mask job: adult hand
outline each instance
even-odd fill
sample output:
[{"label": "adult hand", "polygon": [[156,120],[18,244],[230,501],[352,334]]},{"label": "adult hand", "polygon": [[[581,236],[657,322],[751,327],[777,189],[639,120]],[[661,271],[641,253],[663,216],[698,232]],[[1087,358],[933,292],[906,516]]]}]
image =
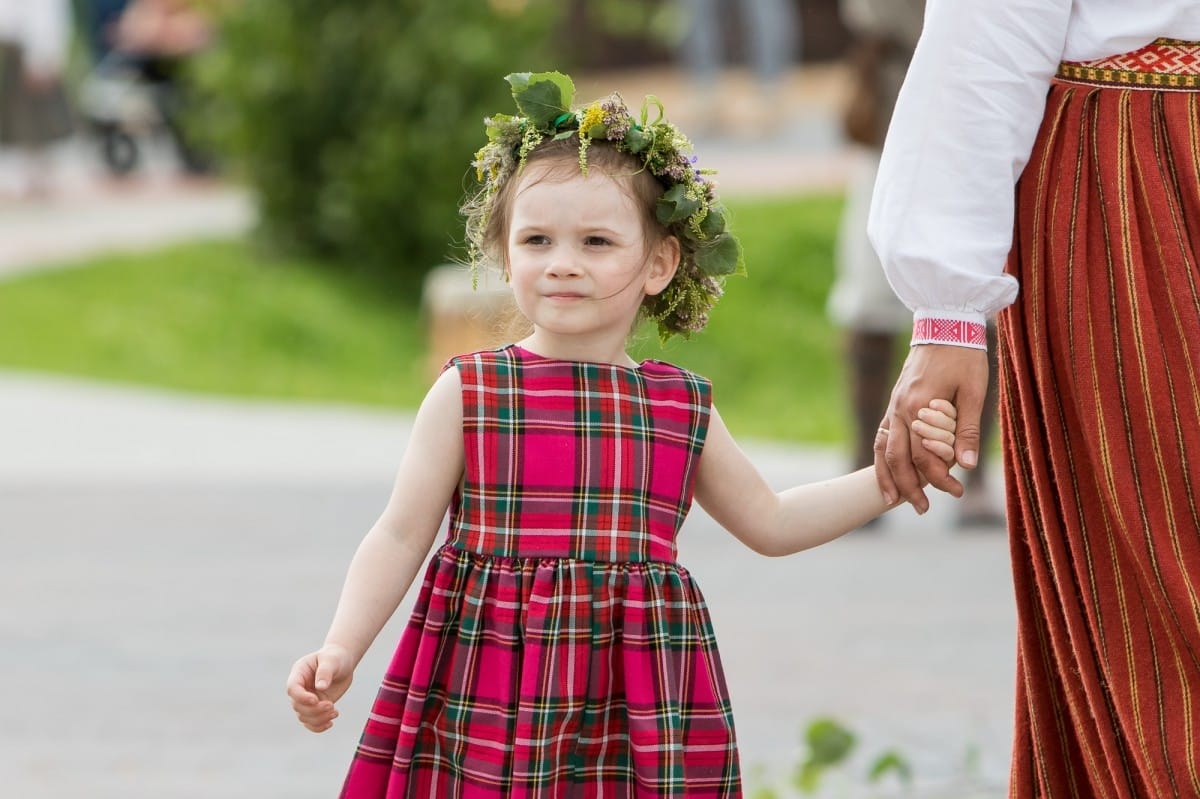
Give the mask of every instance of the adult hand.
[{"label": "adult hand", "polygon": [[351,685],[354,665],[349,655],[343,647],[328,644],[320,650],[306,655],[294,664],[287,680],[286,689],[293,708],[302,724],[312,732],[322,732],[329,729],[338,714],[334,705]]},{"label": "adult hand", "polygon": [[960,498],[964,486],[950,474],[950,465],[922,446],[920,436],[913,432],[912,423],[920,410],[935,399],[951,400],[957,408],[955,456],[958,463],[968,469],[976,467],[980,443],[980,423],[988,377],[987,353],[982,350],[952,345],[922,344],[911,348],[892,393],[889,408],[880,426],[890,434],[877,437],[875,448],[876,477],[880,489],[889,505],[902,498],[910,502],[919,514],[928,511],[929,502],[922,488],[922,478],[934,487]]}]

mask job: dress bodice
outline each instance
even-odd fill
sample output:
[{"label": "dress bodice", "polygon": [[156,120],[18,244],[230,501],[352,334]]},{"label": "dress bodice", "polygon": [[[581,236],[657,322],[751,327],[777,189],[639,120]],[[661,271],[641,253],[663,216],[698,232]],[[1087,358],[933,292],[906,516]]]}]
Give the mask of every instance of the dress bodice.
[{"label": "dress bodice", "polygon": [[462,381],[465,475],[452,506],[449,542],[468,552],[505,557],[558,557],[602,561],[675,561],[675,538],[690,507],[697,466],[707,430],[711,401],[710,382],[680,367],[649,359],[637,367],[544,358],[514,345],[452,359]]}]

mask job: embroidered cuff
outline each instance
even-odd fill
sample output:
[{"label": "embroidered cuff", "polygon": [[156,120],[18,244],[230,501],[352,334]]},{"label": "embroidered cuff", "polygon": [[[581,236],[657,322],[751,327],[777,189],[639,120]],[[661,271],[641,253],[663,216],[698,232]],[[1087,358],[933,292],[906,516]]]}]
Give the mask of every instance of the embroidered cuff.
[{"label": "embroidered cuff", "polygon": [[987,350],[986,320],[983,314],[944,311],[924,312],[918,311],[915,315],[911,344],[946,344]]}]

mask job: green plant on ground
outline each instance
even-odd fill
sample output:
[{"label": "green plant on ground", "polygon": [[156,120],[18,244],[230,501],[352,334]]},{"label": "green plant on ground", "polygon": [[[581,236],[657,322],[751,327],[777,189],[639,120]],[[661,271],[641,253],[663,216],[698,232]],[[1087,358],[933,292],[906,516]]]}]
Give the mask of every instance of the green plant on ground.
[{"label": "green plant on ground", "polygon": [[[912,768],[908,761],[898,750],[890,749],[876,755],[869,763],[864,773],[857,776],[851,773],[850,759],[857,746],[857,735],[833,717],[819,717],[811,721],[803,731],[804,755],[795,767],[790,787],[803,796],[817,795],[829,782],[831,777],[840,778],[839,789],[845,793],[847,784],[853,781],[871,785],[878,785],[891,777],[905,790],[911,787],[913,778]],[[751,799],[781,799],[785,795],[776,788],[760,784],[750,793]],[[761,772],[757,778],[761,782]]]},{"label": "green plant on ground", "polygon": [[[749,799],[783,799],[787,797],[880,797],[913,796],[915,781],[914,770],[908,758],[899,749],[890,748],[877,753],[864,762],[854,757],[859,744],[857,734],[836,718],[824,716],[812,719],[801,731],[803,750],[786,786],[782,788],[772,782],[765,768],[760,764],[751,769],[747,779]],[[922,794],[925,799],[999,799],[1004,793],[1000,787],[986,785],[980,772],[980,754],[978,746],[971,744],[966,747],[961,771],[933,794]]]}]

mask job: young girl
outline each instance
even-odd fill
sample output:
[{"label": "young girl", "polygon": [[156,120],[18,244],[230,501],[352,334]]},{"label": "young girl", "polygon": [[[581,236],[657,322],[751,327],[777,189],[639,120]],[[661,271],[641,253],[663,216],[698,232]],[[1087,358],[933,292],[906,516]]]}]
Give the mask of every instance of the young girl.
[{"label": "young girl", "polygon": [[[676,561],[676,538],[693,496],[712,517],[753,550],[769,556],[786,555],[829,541],[887,510],[871,470],[775,494],[737,446],[711,401],[708,380],[664,362],[631,360],[624,345],[640,314],[652,316],[664,335],[699,330],[720,290],[719,277],[739,267],[740,249],[727,231],[711,185],[690,163],[687,140],[663,119],[634,121],[617,95],[576,112],[567,111],[574,90],[564,75],[510,75],[521,116],[487,119],[490,140],[475,160],[483,188],[466,207],[473,257],[501,264],[533,332],[515,345],[454,358],[433,386],[418,412],[391,498],[354,556],[325,645],[295,663],[286,687],[300,722],[315,733],[328,729],[360,659],[405,595],[450,507],[449,539],[432,557],[415,609],[385,677],[342,791],[345,797],[444,797],[741,796],[740,777],[730,704],[705,602],[688,573]],[[914,425],[940,457],[952,454],[955,409],[939,401]]]}]

